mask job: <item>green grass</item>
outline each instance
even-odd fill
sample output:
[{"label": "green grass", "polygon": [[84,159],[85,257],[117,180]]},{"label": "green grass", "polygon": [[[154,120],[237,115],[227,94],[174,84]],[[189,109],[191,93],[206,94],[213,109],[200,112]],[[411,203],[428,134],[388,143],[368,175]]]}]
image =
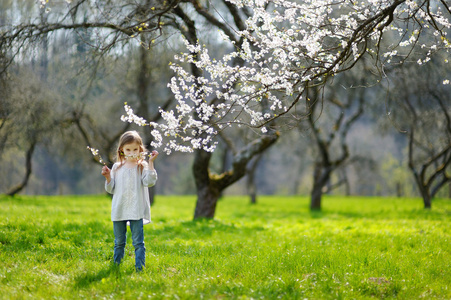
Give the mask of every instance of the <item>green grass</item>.
[{"label": "green grass", "polygon": [[0,299],[76,299],[81,298],[132,299],[148,298],[157,299],[397,299],[451,299],[451,200],[435,200],[431,211],[423,211],[421,199],[407,199],[350,197],[352,198],[330,197],[324,199],[322,212],[311,213],[308,209],[308,199],[303,197],[260,197],[258,205],[250,205],[246,197],[226,197],[219,202],[215,220],[191,221],[196,198],[188,196],[158,196],[152,209],[153,223],[145,226],[147,266],[144,272],[135,274],[133,248],[129,239],[123,264],[119,268],[112,266],[113,242],[112,224],[110,220],[110,199],[104,196],[26,197],[11,198],[0,195]]}]

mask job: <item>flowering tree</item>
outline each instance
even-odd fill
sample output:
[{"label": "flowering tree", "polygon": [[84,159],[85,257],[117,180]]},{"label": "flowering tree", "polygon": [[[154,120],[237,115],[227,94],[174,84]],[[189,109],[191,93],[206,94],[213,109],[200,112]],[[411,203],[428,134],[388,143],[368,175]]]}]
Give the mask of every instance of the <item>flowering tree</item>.
[{"label": "flowering tree", "polygon": [[[78,9],[90,3],[84,0],[76,1],[67,0],[69,12],[55,24],[49,23],[39,25],[29,24],[16,29],[9,37],[25,33],[30,37],[60,29],[101,28],[98,34],[103,40],[97,44],[101,49],[109,49],[117,43],[143,36],[138,42],[149,48],[161,34],[164,24],[177,28],[185,37],[187,52],[176,56],[175,61],[171,66],[175,74],[169,85],[178,103],[176,109],[160,111],[165,122],[151,123],[155,147],[164,147],[165,151],[191,151],[195,149],[214,150],[214,138],[218,131],[228,126],[243,125],[258,128],[263,134],[268,130],[267,125],[279,117],[289,115],[305,98],[305,91],[310,86],[326,84],[335,74],[351,69],[365,55],[370,55],[382,74],[386,65],[413,59],[420,65],[428,62],[433,54],[439,51],[449,51],[450,45],[447,35],[450,25],[450,6],[445,0],[430,1],[396,0],[372,0],[356,2],[346,2],[335,0],[314,0],[300,2],[285,0],[229,0],[224,2],[232,17],[214,17],[211,12],[219,2],[210,2],[210,10],[195,0],[189,1],[197,13],[218,27],[223,41],[231,47],[229,53],[217,58],[198,40],[193,19],[179,7],[184,3],[177,1],[151,4],[144,2],[113,1],[111,6],[91,5],[86,13],[92,10],[95,17],[89,22],[79,22]],[[143,124],[143,120],[128,110],[128,120]],[[40,0],[42,8],[50,11],[52,1]],[[427,49],[425,55],[417,56],[417,49]],[[179,23],[173,16],[183,20]]]},{"label": "flowering tree", "polygon": [[[7,49],[8,55],[12,60],[16,57],[22,59],[25,53],[23,45],[38,43],[40,38],[52,38],[67,30],[75,33],[89,46],[95,49],[94,53],[107,57],[123,55],[133,42],[138,42],[145,50],[153,50],[156,45],[173,32],[167,28],[175,28],[176,32],[180,33],[188,40],[193,43],[198,40],[200,29],[194,24],[191,7],[199,15],[206,19],[207,23],[212,24],[229,35],[235,34],[222,21],[208,12],[198,3],[194,1],[190,4],[182,5],[179,1],[158,3],[150,3],[146,0],[142,1],[92,1],[79,0],[62,2],[50,1],[41,1],[41,12],[47,12],[46,18],[26,22],[3,26],[0,38],[0,48]],[[194,217],[213,217],[217,198],[223,190],[244,176],[246,163],[255,155],[262,152],[277,140],[278,134],[273,131],[263,136],[258,135],[255,139],[240,145],[224,135],[229,141],[227,145],[233,145],[234,153],[232,168],[217,176],[212,175],[209,166],[212,152],[206,152],[202,149],[194,149],[182,148],[188,151],[197,150],[193,170],[200,201]],[[144,76],[139,76],[138,84],[139,92],[139,105],[135,110],[140,117],[134,115],[130,107],[126,106],[131,118],[127,120],[142,124],[157,124],[154,119],[150,119],[143,108],[147,108],[150,103],[142,100],[146,92],[146,84]],[[227,9],[233,17],[238,27],[242,27],[244,16],[239,16],[235,6],[229,5]],[[92,140],[86,126],[79,126],[78,112],[75,122],[86,141]],[[200,77],[203,71],[192,63],[189,72]],[[158,147],[160,141],[159,136],[167,136],[157,131],[151,130],[155,137],[153,145]],[[139,73],[146,73],[143,67]],[[68,47],[69,52],[75,49]]]},{"label": "flowering tree", "polygon": [[[420,65],[428,62],[436,51],[449,51],[450,44],[446,34],[450,27],[450,9],[445,1],[428,1],[378,0],[358,2],[348,2],[328,0],[304,1],[300,3],[282,0],[269,1],[265,0],[253,1],[230,0],[236,7],[249,15],[242,30],[235,30],[236,38],[223,34],[223,39],[235,48],[230,52],[217,60],[210,55],[208,47],[186,41],[187,52],[175,57],[176,62],[170,67],[176,72],[169,85],[178,103],[176,110],[160,111],[165,122],[151,124],[155,147],[164,146],[166,151],[191,151],[198,148],[213,152],[214,146],[213,137],[226,127],[244,125],[259,129],[263,134],[268,130],[267,125],[281,116],[288,116],[306,99],[305,94],[308,87],[325,85],[335,74],[351,69],[365,55],[370,55],[382,75],[386,64],[398,64],[414,57]],[[128,108],[126,120],[142,123]],[[194,65],[203,72],[200,76],[189,71],[187,64]],[[416,47],[428,50],[423,57],[417,57]],[[242,60],[240,64],[235,63],[237,59]],[[391,43],[384,43],[389,38]]]},{"label": "flowering tree", "polygon": [[[323,0],[291,1],[283,0],[229,0],[208,2],[208,7],[197,0],[156,2],[152,4],[147,1],[112,1],[107,5],[88,0],[68,1],[68,12],[55,22],[19,26],[1,36],[0,47],[20,35],[28,39],[62,29],[92,28],[99,37],[95,44],[99,49],[108,50],[135,40],[146,47],[151,47],[167,25],[184,35],[187,52],[177,55],[171,65],[175,75],[168,85],[177,103],[176,108],[160,110],[163,121],[156,123],[136,115],[128,105],[123,121],[151,126],[152,145],[169,153],[176,151],[196,152],[194,169],[199,197],[216,198],[217,192],[241,177],[239,172],[252,156],[262,152],[277,139],[275,120],[299,118],[298,109],[308,109],[306,91],[312,87],[321,88],[336,74],[353,68],[363,56],[370,56],[382,77],[387,64],[398,64],[412,58],[420,64],[427,63],[436,51],[449,51],[450,45],[447,36],[451,11],[446,1],[379,0],[355,1]],[[217,142],[216,135],[236,126],[248,126],[261,136],[236,153],[234,170],[214,180],[208,174],[208,162]],[[227,52],[219,57],[200,41],[194,19],[185,7],[190,7],[193,12],[218,28]],[[40,0],[43,9],[49,10],[52,1]],[[427,50],[425,55],[417,56],[416,48]],[[87,6],[85,13],[80,15],[83,5]],[[210,217],[211,213],[197,215]],[[19,49],[13,43],[11,49]],[[216,201],[209,205],[214,208]],[[90,19],[82,22],[83,17]]]},{"label": "flowering tree", "polygon": [[[177,55],[171,67],[176,74],[169,84],[178,104],[175,110],[161,111],[165,123],[151,123],[155,147],[164,146],[165,151],[213,151],[215,146],[214,136],[225,128],[244,125],[261,131],[263,135],[267,133],[270,124],[274,130],[274,121],[282,117],[298,118],[297,109],[306,102],[307,116],[312,114],[306,93],[310,89],[321,89],[334,75],[352,69],[362,57],[369,55],[382,78],[386,66],[390,64],[401,64],[408,59],[414,58],[419,65],[427,63],[436,51],[449,51],[450,44],[447,38],[447,32],[451,25],[449,21],[450,11],[447,3],[427,1],[421,2],[397,0],[393,1],[381,0],[350,2],[323,0],[297,2],[281,0],[268,1],[264,0],[251,1],[229,0],[248,17],[243,26],[237,26],[233,36],[223,31],[222,38],[231,45],[233,50],[219,58],[215,58],[206,46],[186,40],[188,52]],[[128,115],[122,119],[141,124],[145,121],[134,115],[130,108],[126,108]],[[189,72],[188,64],[203,72]],[[416,48],[427,49],[425,55],[418,54]]]}]

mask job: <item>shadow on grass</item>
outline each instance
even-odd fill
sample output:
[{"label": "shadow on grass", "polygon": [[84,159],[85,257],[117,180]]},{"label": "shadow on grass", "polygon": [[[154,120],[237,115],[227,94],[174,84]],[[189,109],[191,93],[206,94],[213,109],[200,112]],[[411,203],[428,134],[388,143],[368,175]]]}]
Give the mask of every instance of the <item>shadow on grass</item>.
[{"label": "shadow on grass", "polygon": [[[76,277],[75,278],[75,282],[74,289],[80,289],[85,288],[97,282],[99,282],[111,276],[113,276],[117,279],[121,277],[123,274],[120,269],[121,267],[115,264],[111,263],[109,266],[96,272],[89,272],[85,274],[82,274]],[[130,270],[126,271],[125,275],[129,275],[134,271]]]}]

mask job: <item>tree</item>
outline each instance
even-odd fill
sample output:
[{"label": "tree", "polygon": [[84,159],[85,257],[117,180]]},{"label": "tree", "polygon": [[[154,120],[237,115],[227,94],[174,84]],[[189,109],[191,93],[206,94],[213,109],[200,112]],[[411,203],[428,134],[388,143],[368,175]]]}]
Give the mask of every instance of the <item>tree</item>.
[{"label": "tree", "polygon": [[[210,151],[214,146],[209,143],[218,130],[225,126],[246,125],[266,131],[266,125],[276,118],[288,115],[304,100],[307,89],[313,85],[324,84],[335,74],[349,70],[363,57],[370,55],[382,73],[385,64],[389,64],[394,56],[408,58],[415,50],[418,45],[429,50],[419,63],[426,63],[435,52],[449,49],[450,45],[446,37],[446,30],[450,27],[448,6],[443,2],[426,1],[419,4],[405,0],[388,1],[382,0],[346,4],[328,0],[298,3],[283,0],[251,2],[231,1],[209,2],[219,13],[224,7],[233,23],[223,21],[207,7],[196,1],[181,3],[177,1],[153,5],[146,1],[129,3],[125,1],[113,1],[107,6],[82,0],[75,4],[68,4],[67,12],[49,19],[45,24],[28,24],[15,27],[5,33],[2,40],[9,41],[24,37],[29,40],[41,34],[61,30],[88,28],[98,28],[98,48],[103,51],[126,45],[134,39],[147,46],[151,46],[157,37],[163,36],[163,28],[174,27],[185,36],[189,52],[178,56],[172,66],[177,76],[171,81],[170,86],[179,105],[175,111],[163,111],[164,122],[152,125],[165,139],[166,150],[186,151],[202,148]],[[190,7],[207,22],[218,27],[230,52],[220,57],[213,57],[206,46],[199,42],[195,20],[182,7]],[[383,37],[398,34],[397,42],[385,45]],[[90,9],[99,13],[86,16],[87,20],[81,21],[80,15]],[[267,98],[269,111],[264,112],[258,103]],[[53,2],[41,1],[42,5],[50,9]],[[204,71],[202,75],[196,69]]]},{"label": "tree", "polygon": [[[1,101],[0,104],[0,159],[4,150],[8,136],[5,132],[5,125],[7,120],[8,114],[8,106],[6,101]],[[10,86],[9,85],[9,81],[5,73],[0,73],[0,98],[5,100],[8,94]],[[6,57],[4,51],[0,48],[0,67],[6,64]]]},{"label": "tree", "polygon": [[[345,181],[341,181],[331,184],[331,174],[344,166],[350,155],[347,139],[347,134],[351,128],[362,115],[364,111],[363,108],[365,97],[363,88],[348,91],[342,88],[339,93],[342,80],[337,79],[337,84],[328,90],[331,91],[325,95],[322,102],[318,90],[314,89],[308,95],[309,105],[308,126],[312,133],[312,139],[315,146],[317,155],[314,162],[313,183],[310,206],[310,210],[320,210],[322,196],[324,192],[345,183]],[[326,114],[325,119],[326,123],[319,120],[321,114]]]},{"label": "tree", "polygon": [[[345,7],[341,3],[319,2],[298,4],[282,1],[267,2],[263,1],[252,6],[253,14],[248,18],[246,30],[239,31],[244,40],[237,49],[219,60],[211,59],[207,47],[187,41],[188,53],[176,58],[182,63],[191,63],[206,71],[207,75],[200,77],[196,74],[189,74],[181,64],[173,67],[178,76],[170,85],[180,105],[176,113],[169,111],[163,118],[172,125],[168,131],[166,126],[160,127],[171,139],[169,143],[171,149],[185,151],[179,146],[184,142],[191,142],[194,149],[202,148],[211,152],[210,138],[221,128],[235,124],[243,124],[266,131],[265,125],[295,110],[303,97],[307,98],[308,91],[325,84],[335,74],[350,70],[367,54],[373,55],[374,63],[383,74],[383,63],[389,64],[398,51],[404,51],[405,58],[415,51],[415,46],[420,40],[426,42],[421,46],[429,48],[429,52],[417,63],[422,64],[430,60],[431,54],[440,48],[448,49],[450,45],[446,38],[445,30],[451,26],[440,10],[425,2],[419,7],[414,3],[403,1],[385,2],[380,0],[375,7],[374,2]],[[313,129],[323,159],[316,165],[311,209],[319,209],[322,190],[329,180],[331,171],[343,163],[349,155],[346,144],[342,142],[343,155],[333,162],[327,156],[328,141],[319,139],[318,128]],[[404,34],[395,45],[385,49],[381,38],[391,30],[407,32],[412,25],[417,28],[407,40]],[[349,127],[363,112],[359,107],[356,113],[344,124],[342,136],[346,136]],[[314,127],[313,117],[315,105],[319,100],[308,106],[310,125]],[[266,111],[254,109],[265,99],[270,103]],[[432,33],[442,39],[422,39],[428,32],[427,28],[432,28]],[[237,65],[228,62],[240,57],[245,63]],[[196,133],[192,138],[184,132],[193,128]],[[418,18],[425,18],[427,25],[423,27]],[[186,101],[192,101],[197,104],[192,107],[186,105]],[[398,23],[405,23],[405,27],[394,25],[394,19]],[[237,1],[236,5],[243,8],[247,5]],[[349,27],[343,26],[344,22],[354,24]],[[339,117],[337,121],[338,128],[342,121]],[[447,5],[442,3],[449,14]],[[190,117],[194,111],[196,118]],[[360,96],[360,105],[364,102]]]},{"label": "tree", "polygon": [[[176,111],[164,112],[163,118],[168,122],[163,125],[152,124],[170,137],[167,150],[188,151],[201,148],[207,151],[213,151],[211,141],[215,134],[224,127],[242,124],[267,132],[266,125],[296,109],[303,99],[307,99],[308,91],[325,84],[336,74],[350,70],[368,53],[382,75],[384,64],[390,64],[392,58],[402,52],[404,60],[414,52],[417,43],[424,42],[423,46],[429,49],[425,56],[418,60],[419,65],[428,62],[432,54],[441,49],[447,50],[450,46],[446,36],[446,29],[451,26],[441,9],[426,1],[420,5],[405,1],[360,3],[343,6],[339,3],[318,1],[299,4],[285,1],[276,1],[244,4],[236,0],[235,5],[247,12],[246,8],[252,8],[244,30],[239,31],[241,38],[240,43],[228,36],[223,37],[237,48],[219,60],[211,58],[207,47],[188,39],[187,46],[189,53],[176,57],[180,63],[172,67],[178,76],[171,81],[170,86],[179,104]],[[317,164],[312,199],[312,208],[320,208],[319,201],[322,189],[330,177],[331,166],[339,165],[348,157],[347,150],[343,145],[343,156],[333,163],[329,163],[324,151],[320,153],[326,163]],[[392,31],[406,33],[410,30],[409,26],[415,28],[409,38],[402,34],[398,41],[391,45],[384,45],[382,39]],[[205,71],[205,75],[186,72],[185,62]],[[240,57],[243,62],[239,64],[229,63]],[[257,104],[265,100],[270,104],[264,107]],[[439,38],[423,38],[430,33]],[[318,143],[327,147],[327,141]],[[314,104],[310,107],[307,101],[308,109],[314,109]],[[448,7],[442,3],[448,14]],[[421,23],[420,19],[425,21],[425,27]],[[180,146],[189,142],[190,146]],[[195,105],[186,105],[187,101]],[[356,119],[362,113],[356,113]],[[349,122],[343,128],[349,128]],[[186,132],[195,132],[192,136]]]},{"label": "tree", "polygon": [[[261,151],[247,151],[254,145],[259,145],[266,150],[268,135],[273,141],[277,136],[276,118],[298,118],[294,112],[307,101],[307,91],[328,83],[336,74],[350,70],[365,56],[371,57],[382,75],[385,64],[389,64],[394,56],[399,54],[405,60],[420,46],[429,50],[418,62],[426,63],[435,52],[449,49],[450,45],[446,37],[446,31],[449,27],[449,9],[444,2],[425,1],[419,4],[405,0],[383,0],[344,3],[340,1],[323,0],[298,3],[283,0],[248,2],[243,3],[237,0],[208,2],[210,8],[195,0],[186,3],[177,1],[153,4],[148,1],[112,1],[105,5],[101,2],[82,0],[61,10],[61,14],[56,13],[41,24],[32,23],[9,28],[0,38],[0,47],[10,47],[11,56],[20,55],[20,45],[25,41],[31,41],[41,35],[62,30],[94,29],[97,37],[95,46],[100,50],[107,51],[125,49],[132,40],[149,47],[169,28],[173,28],[185,36],[187,52],[177,56],[171,66],[175,74],[169,85],[176,101],[175,107],[161,110],[162,121],[146,122],[152,126],[153,145],[168,151],[194,151],[196,156],[195,163],[201,164],[193,169],[207,171],[211,155],[202,151],[212,152],[215,148],[217,132],[236,126],[247,126],[256,130],[255,143],[247,145],[239,153],[257,153]],[[215,55],[211,45],[203,45],[194,16],[202,16],[202,20],[219,28],[223,39],[223,54]],[[206,180],[197,188],[205,190],[197,195],[215,195],[205,173],[199,172],[199,180]],[[128,108],[125,120],[143,124],[143,119],[137,116]],[[384,38],[394,33],[398,34],[398,42],[384,45]],[[42,5],[51,8],[52,2],[41,1]],[[215,11],[221,13],[227,12],[226,16],[215,16]]]},{"label": "tree", "polygon": [[[445,135],[444,145],[439,146],[431,143],[426,144],[416,136],[420,130],[418,126],[420,122],[418,116],[418,112],[415,111],[415,107],[408,103],[409,108],[413,117],[417,124],[412,124],[409,131],[409,167],[412,172],[423,199],[425,208],[431,209],[431,200],[441,188],[451,181],[451,176],[449,173],[449,168],[451,165],[451,119],[449,110],[449,106],[445,106],[445,100],[436,94],[432,96],[438,103],[440,108],[434,118],[444,118],[440,127],[445,127],[446,129],[439,128]],[[428,153],[421,163],[418,158],[414,159],[416,149]]]},{"label": "tree", "polygon": [[203,218],[213,218],[214,216],[217,202],[220,195],[223,190],[243,177],[246,173],[246,167],[249,161],[255,156],[263,152],[278,140],[278,134],[275,132],[271,132],[266,135],[257,139],[244,147],[233,156],[232,168],[226,172],[218,175],[212,174],[209,172],[208,168],[212,153],[201,149],[197,149],[193,166],[193,171],[195,178],[197,190],[197,202],[194,215],[194,219]]},{"label": "tree", "polygon": [[[49,143],[52,137],[52,129],[61,125],[62,119],[57,116],[58,112],[55,108],[58,99],[56,95],[42,86],[42,81],[38,78],[32,76],[25,70],[20,70],[15,77],[8,80],[8,94],[4,95],[0,109],[0,114],[2,117],[0,120],[0,139],[2,142],[2,149],[13,145],[25,153],[25,169],[23,177],[19,183],[9,188],[7,194],[13,196],[22,191],[26,186],[32,172],[33,155],[39,144]],[[26,113],[23,112],[26,106]]]},{"label": "tree", "polygon": [[[74,5],[68,5],[69,14],[60,14],[54,10],[57,4],[43,2],[41,13],[45,7],[50,13],[45,20],[30,24],[19,25],[6,31],[1,40],[1,45],[9,49],[10,57],[20,56],[21,52],[19,43],[36,40],[53,32],[69,30],[73,30],[89,44],[96,46],[103,58],[108,58],[106,53],[125,47],[130,47],[133,41],[139,41],[139,58],[141,62],[137,77],[138,105],[137,113],[144,118],[136,117],[132,121],[142,122],[143,118],[154,125],[158,119],[159,114],[155,117],[149,116],[148,110],[149,104],[148,100],[149,82],[147,77],[149,72],[145,50],[155,49],[154,45],[157,37],[163,35],[163,23],[165,28],[172,27],[181,32],[189,40],[196,41],[200,29],[195,27],[191,18],[177,2],[169,3],[164,6],[150,6],[149,2],[143,1],[142,3],[134,2],[129,11],[120,1],[112,2],[110,6],[106,6],[102,3],[94,4],[88,1],[81,1]],[[252,156],[263,151],[278,138],[277,132],[263,137],[259,137],[238,151],[230,170],[225,171],[228,175],[219,180],[215,177],[210,180],[216,184],[204,184],[201,179],[208,177],[211,154],[205,155],[197,153],[193,169],[198,189],[204,191],[197,194],[201,195],[198,206],[205,207],[210,205],[203,205],[202,199],[213,199],[217,201],[216,195],[243,176],[243,169]],[[101,145],[101,150],[111,149],[115,137],[100,128],[85,104],[78,108],[74,110],[70,121],[75,124],[83,140],[90,145],[95,138],[96,143]],[[196,11],[207,20],[230,34],[235,34],[197,3],[193,2]],[[105,9],[112,18],[107,20],[100,16],[84,14],[88,11],[97,7]],[[159,136],[155,135],[148,139],[153,145],[158,144]],[[202,208],[195,210],[205,212],[205,217],[210,217],[215,213]],[[200,74],[200,69],[193,65],[191,70],[192,74]],[[230,11],[237,17],[237,13],[233,6],[228,6]],[[92,36],[97,29],[98,40],[93,40]],[[198,170],[206,170],[204,175]],[[161,109],[165,110],[167,106],[163,105]],[[237,25],[240,20],[236,18]],[[129,113],[131,108],[127,105]],[[196,217],[202,217],[197,213]]]},{"label": "tree", "polygon": [[[58,116],[58,110],[55,104],[59,97],[46,86],[46,79],[48,72],[48,66],[47,62],[48,54],[48,43],[44,37],[40,46],[36,48],[37,55],[29,60],[24,66],[16,67],[8,73],[4,72],[0,72],[1,92],[0,97],[2,101],[0,105],[0,139],[1,143],[0,150],[3,153],[5,149],[12,145],[25,153],[25,171],[20,182],[9,188],[6,193],[12,197],[22,191],[28,183],[32,173],[33,161],[33,154],[40,144],[51,140],[51,129],[61,124],[62,118]],[[0,46],[0,70],[4,70],[10,63],[9,59],[10,50]],[[2,8],[0,27],[6,26],[5,20],[8,13],[8,2]],[[33,65],[38,65],[38,74],[27,74]],[[45,20],[45,14],[40,14],[39,18],[43,21]]]},{"label": "tree", "polygon": [[[365,56],[372,60],[382,78],[385,64],[390,64],[393,57],[402,57],[404,61],[415,52],[418,44],[429,50],[418,62],[422,64],[427,62],[434,53],[441,50],[448,51],[450,44],[446,37],[446,30],[450,27],[447,3],[434,3],[427,1],[420,4],[403,0],[389,1],[352,2],[346,5],[339,1],[318,1],[298,3],[278,0],[253,2],[230,1],[244,14],[248,16],[244,26],[237,27],[237,37],[224,34],[223,39],[235,48],[219,59],[210,55],[209,47],[187,38],[188,53],[176,56],[178,63],[171,65],[177,76],[172,79],[170,86],[179,104],[176,110],[163,112],[164,124],[153,124],[155,128],[162,131],[161,136],[169,137],[165,143],[168,150],[187,151],[200,148],[212,151],[211,140],[222,127],[244,125],[267,131],[266,125],[278,118],[291,116],[305,100],[307,91],[313,87],[326,84],[336,74],[350,70]],[[186,64],[194,65],[205,72],[202,76],[187,71]],[[267,111],[263,111],[259,103],[264,100],[268,102]],[[384,38],[390,36],[391,45],[384,45]],[[396,41],[391,33],[401,33]],[[237,58],[241,60],[240,64],[236,64]]]},{"label": "tree", "polygon": [[252,204],[256,204],[257,202],[257,187],[256,182],[255,175],[257,168],[258,165],[263,156],[264,155],[260,154],[251,160],[248,164],[247,171],[246,170],[247,182],[247,191],[250,198],[250,203]]},{"label": "tree", "polygon": [[432,205],[432,200],[439,190],[451,181],[450,169],[451,165],[451,117],[449,91],[448,85],[443,85],[441,78],[439,62],[434,59],[431,64],[422,68],[421,76],[412,75],[411,65],[407,64],[393,71],[392,78],[396,88],[389,99],[397,105],[393,106],[393,120],[402,131],[408,136],[408,166],[413,176],[424,203],[425,208],[430,209]]},{"label": "tree", "polygon": [[[213,174],[210,169],[212,155],[211,151],[215,148],[215,143],[210,135],[213,129],[210,125],[214,125],[202,116],[205,102],[209,92],[203,89],[203,84],[194,83],[194,89],[199,89],[197,92],[204,101],[194,101],[192,108],[201,113],[188,117],[188,122],[183,131],[192,129],[195,138],[187,137],[183,138],[185,142],[191,142],[191,146],[176,149],[187,150],[195,149],[195,155],[193,169],[197,192],[197,201],[193,219],[204,218],[214,218],[217,201],[225,189],[246,175],[247,166],[252,159],[266,150],[277,141],[279,135],[276,131],[271,129],[267,134],[255,138],[251,142],[247,142],[238,149],[237,143],[226,136],[227,128],[217,128],[222,131],[221,138],[233,154],[231,166],[220,174]],[[197,2],[193,2],[196,12],[203,16],[208,22],[217,26],[230,40],[234,40],[237,47],[242,47],[243,38],[239,38],[226,24],[215,17]],[[182,9],[176,8],[175,12],[184,22],[188,29],[184,35],[191,44],[197,42],[197,31],[193,21]],[[240,29],[244,29],[244,22],[245,16],[233,6],[224,1],[227,10],[233,17],[234,25]],[[201,79],[203,75],[203,67],[196,63],[196,55],[194,55],[195,60],[190,61],[192,78],[196,80]],[[221,97],[216,96],[207,100],[211,103],[225,103]],[[182,100],[177,107],[177,111],[186,110],[191,111]],[[234,58],[231,65],[243,66],[244,62],[241,58]],[[265,100],[260,105],[263,110],[267,109],[267,104]],[[202,128],[192,127],[193,122],[201,126]],[[172,115],[172,111],[168,114],[164,113],[163,117]],[[170,152],[172,147],[168,146],[165,151]]]},{"label": "tree", "polygon": [[[45,13],[44,7],[34,14],[22,7],[5,9],[5,14],[10,14],[11,23],[6,19],[0,30],[0,42],[4,60],[1,74],[6,76],[14,67],[25,64],[28,57],[34,57],[37,51],[41,58],[47,58],[47,64],[51,64],[52,73],[47,84],[44,79],[42,86],[65,95],[59,99],[64,99],[65,111],[59,111],[65,117],[62,125],[66,131],[66,135],[62,135],[64,141],[63,145],[89,145],[99,148],[101,153],[106,154],[106,163],[114,161],[115,145],[121,133],[134,125],[111,122],[120,117],[120,111],[125,100],[134,105],[139,104],[138,113],[150,116],[150,120],[157,121],[160,115],[156,113],[148,114],[150,110],[157,111],[156,106],[166,107],[172,98],[166,96],[166,102],[155,101],[155,97],[150,101],[149,94],[154,95],[161,92],[157,88],[147,89],[148,80],[153,80],[146,65],[150,52],[140,44],[136,47],[127,39],[121,43],[117,43],[117,48],[129,46],[120,54],[109,55],[107,50],[102,51],[95,46],[102,43],[96,39],[96,29],[101,28],[89,23],[93,20],[87,12],[93,8],[88,1],[81,1],[76,5],[67,7],[71,15],[61,16],[62,9],[61,3],[55,3],[50,13]],[[168,65],[161,58],[165,55],[155,51],[154,55],[162,56],[151,61],[154,71],[159,64]],[[32,45],[41,45],[44,40],[52,54],[50,61],[49,54],[40,47],[32,47]],[[139,71],[129,74],[124,74],[129,65],[139,67]],[[13,18],[16,16],[32,16],[30,22],[21,23],[19,18]],[[113,94],[112,90],[120,83],[123,89]],[[65,73],[57,73],[61,66],[67,69]],[[164,78],[164,71],[157,78]],[[112,79],[116,74],[122,78]],[[26,52],[33,48],[33,53]],[[109,100],[107,93],[111,90]],[[145,50],[137,54],[141,48]],[[33,3],[34,9],[39,8]],[[145,41],[141,38],[141,44]]]}]

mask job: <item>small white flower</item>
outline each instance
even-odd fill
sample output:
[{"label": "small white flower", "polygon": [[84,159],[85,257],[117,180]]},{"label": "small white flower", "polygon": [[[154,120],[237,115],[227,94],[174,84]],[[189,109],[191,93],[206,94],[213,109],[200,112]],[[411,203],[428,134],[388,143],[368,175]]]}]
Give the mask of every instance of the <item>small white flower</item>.
[{"label": "small white flower", "polygon": [[105,163],[101,156],[99,154],[99,150],[91,147],[89,146],[87,146],[87,149],[90,150],[92,155],[96,158],[97,158],[98,162],[104,165],[105,165]]}]

